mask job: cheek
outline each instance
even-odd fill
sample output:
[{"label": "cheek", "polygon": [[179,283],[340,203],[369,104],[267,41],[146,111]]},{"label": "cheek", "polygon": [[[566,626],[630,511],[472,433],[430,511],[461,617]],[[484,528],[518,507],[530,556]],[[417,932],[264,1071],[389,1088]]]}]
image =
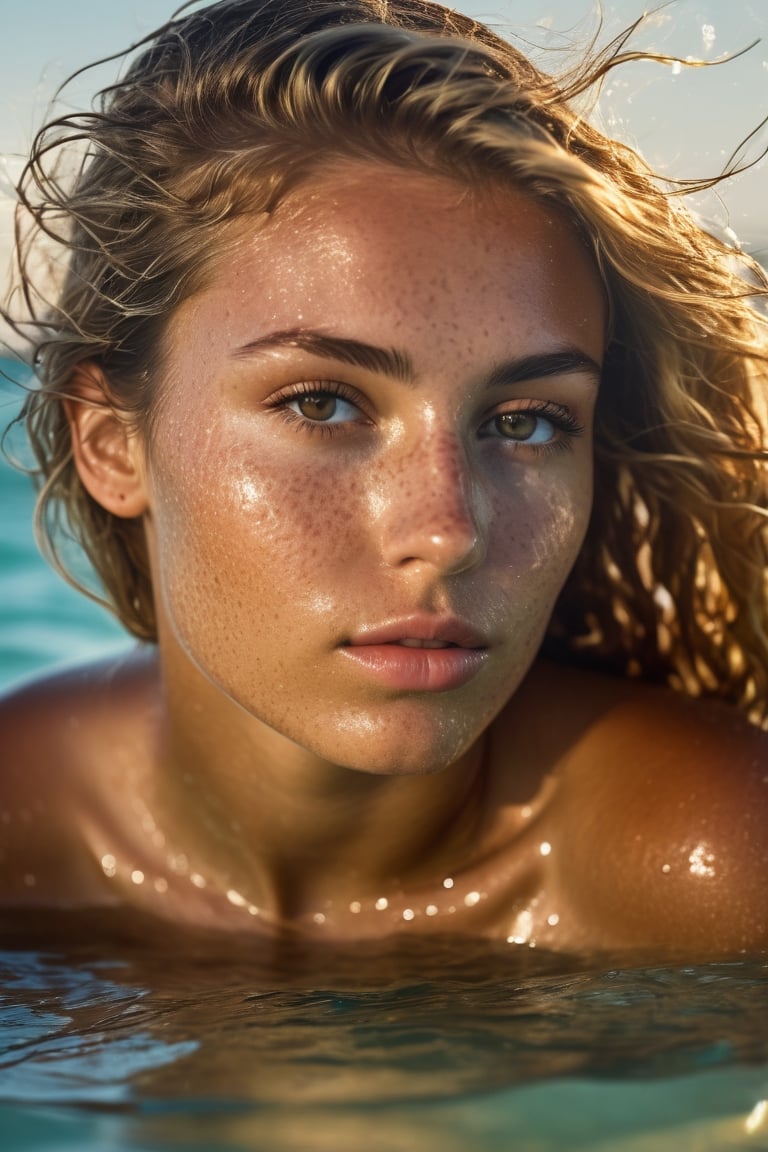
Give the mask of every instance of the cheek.
[{"label": "cheek", "polygon": [[204,648],[242,645],[245,629],[257,629],[262,621],[271,633],[279,624],[284,636],[302,607],[322,612],[325,592],[342,574],[359,537],[359,525],[354,514],[355,493],[326,470],[299,468],[248,447],[233,445],[231,434],[188,447],[182,461],[168,456],[168,466],[158,466],[153,516],[157,581],[166,614],[180,641]]},{"label": "cheek", "polygon": [[494,535],[495,566],[505,573],[510,594],[523,599],[528,608],[534,604],[549,612],[577,557],[585,537],[591,512],[592,492],[591,468],[586,468],[574,474],[543,482],[544,474],[529,473],[522,478],[512,497],[496,495],[494,520],[498,528]]}]

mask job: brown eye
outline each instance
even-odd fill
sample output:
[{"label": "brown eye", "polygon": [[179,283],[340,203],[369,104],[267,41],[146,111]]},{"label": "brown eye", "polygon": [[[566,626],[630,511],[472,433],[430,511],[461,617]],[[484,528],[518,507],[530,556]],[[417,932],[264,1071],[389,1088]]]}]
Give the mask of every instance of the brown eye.
[{"label": "brown eye", "polygon": [[[510,412],[497,415],[494,419],[494,424],[497,431],[502,437],[519,441],[527,441],[536,435],[537,431],[541,432],[540,425],[543,419],[534,413],[520,412]],[[545,420],[543,424],[548,427],[549,422]]]},{"label": "brown eye", "polygon": [[301,415],[309,420],[322,422],[331,420],[337,414],[338,398],[330,394],[317,393],[301,397],[294,401]]}]

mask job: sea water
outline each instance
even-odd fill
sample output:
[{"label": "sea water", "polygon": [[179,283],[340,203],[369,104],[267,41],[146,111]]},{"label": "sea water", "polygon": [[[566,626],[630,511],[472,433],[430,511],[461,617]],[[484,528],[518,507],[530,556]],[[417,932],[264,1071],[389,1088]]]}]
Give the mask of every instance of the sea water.
[{"label": "sea water", "polygon": [[[117,913],[38,913],[0,917],[0,1151],[7,1152],[151,1152],[168,1149],[228,1152],[495,1152],[508,1149],[703,1152],[768,1148],[768,958],[744,957],[729,963],[663,967],[606,956],[559,957],[525,946],[450,939],[408,940],[306,951],[298,940],[271,941],[167,931]],[[110,617],[50,573],[36,553],[31,527],[33,492],[28,477],[0,464],[0,682],[5,685],[48,668],[124,647],[128,641]],[[18,405],[19,388],[0,384],[0,418],[5,425]]]},{"label": "sea water", "polygon": [[[0,456],[0,688],[4,688],[24,677],[61,665],[94,657],[127,646],[126,633],[108,613],[68,585],[43,562],[35,544],[33,529],[34,488],[29,476],[11,466],[6,457],[14,457],[27,467],[32,463],[29,451],[20,435],[8,434],[5,440],[5,453]],[[30,374],[16,362],[0,359],[0,431],[7,428],[19,410],[25,387],[30,385]]]}]

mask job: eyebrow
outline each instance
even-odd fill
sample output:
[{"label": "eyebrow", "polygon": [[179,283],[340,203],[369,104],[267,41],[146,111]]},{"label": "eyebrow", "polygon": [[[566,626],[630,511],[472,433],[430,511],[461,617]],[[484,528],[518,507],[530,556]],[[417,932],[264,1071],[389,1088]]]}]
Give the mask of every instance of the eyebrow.
[{"label": "eyebrow", "polygon": [[237,358],[284,348],[295,348],[320,357],[334,360],[392,377],[401,382],[411,384],[415,382],[415,373],[411,359],[408,355],[397,350],[384,348],[353,339],[328,335],[312,330],[297,328],[273,332],[237,348],[234,354]]},{"label": "eyebrow", "polygon": [[[416,373],[411,358],[405,352],[392,348],[385,348],[349,338],[328,335],[311,329],[295,328],[272,332],[234,349],[233,356],[238,359],[286,348],[294,348],[319,357],[345,363],[388,376],[408,385],[416,384]],[[511,360],[496,366],[489,375],[486,384],[489,389],[519,384],[528,381],[552,376],[579,373],[593,376],[598,384],[602,373],[600,364],[577,347],[565,347],[549,352],[534,354]]]}]

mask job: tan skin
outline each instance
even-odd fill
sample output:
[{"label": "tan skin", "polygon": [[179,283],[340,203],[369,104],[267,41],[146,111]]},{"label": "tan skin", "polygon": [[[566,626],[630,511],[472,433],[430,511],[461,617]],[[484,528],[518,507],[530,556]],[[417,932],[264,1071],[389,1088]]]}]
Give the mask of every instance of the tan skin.
[{"label": "tan skin", "polygon": [[590,260],[565,222],[517,191],[475,197],[448,181],[358,166],[294,192],[270,221],[242,221],[206,287],[169,319],[158,420],[149,446],[103,403],[108,384],[93,365],[83,365],[70,415],[79,474],[93,497],[119,515],[144,517],[158,605],[159,645],[108,666],[77,671],[23,689],[4,704],[0,895],[8,906],[129,906],[181,924],[260,934],[287,931],[318,940],[368,938],[396,932],[453,932],[563,950],[601,949],[706,956],[761,950],[768,944],[768,739],[729,710],[680,698],[662,689],[546,664],[535,657],[557,594],[583,542],[591,502],[591,423],[605,341],[604,296]]}]

